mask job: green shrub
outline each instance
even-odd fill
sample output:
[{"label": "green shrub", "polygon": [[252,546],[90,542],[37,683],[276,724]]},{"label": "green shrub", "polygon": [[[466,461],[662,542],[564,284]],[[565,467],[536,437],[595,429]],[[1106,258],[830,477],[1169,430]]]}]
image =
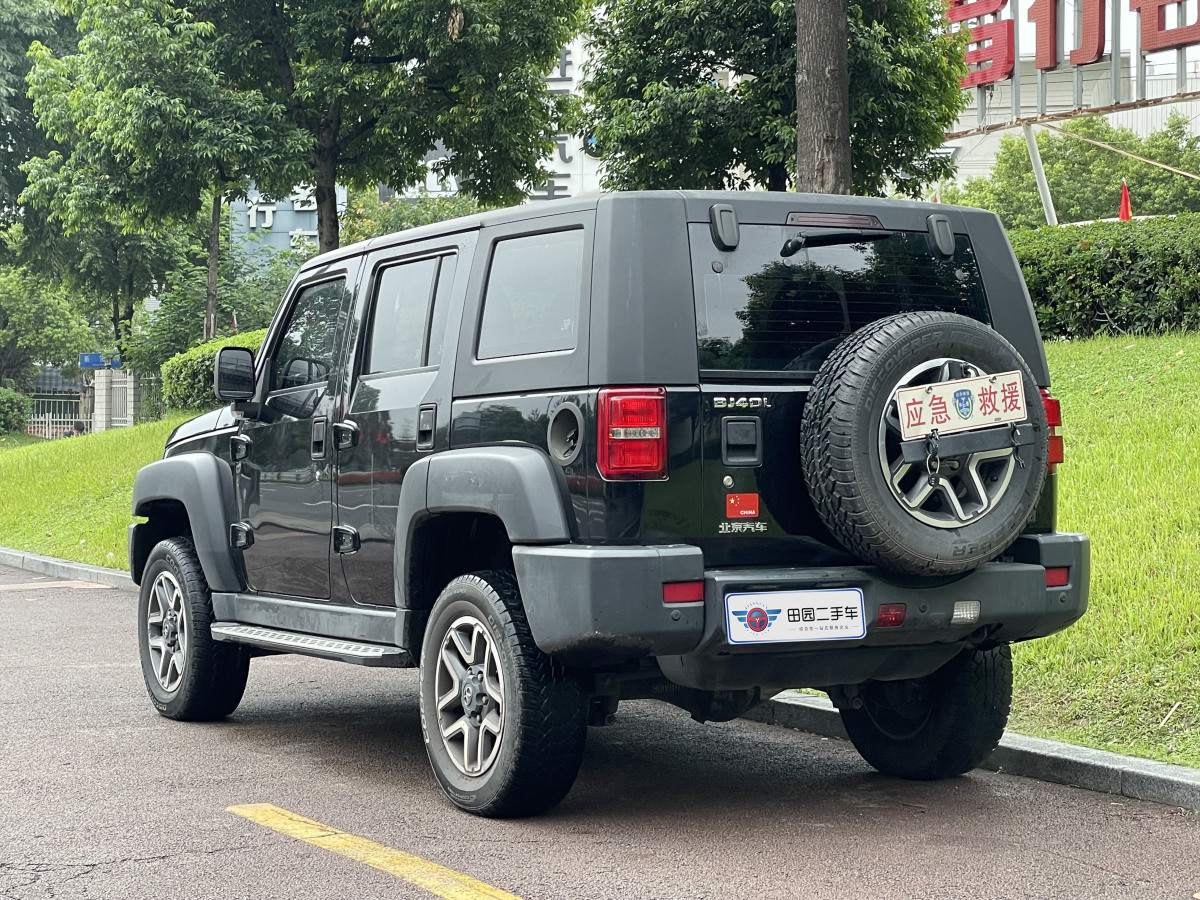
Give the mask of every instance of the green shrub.
[{"label": "green shrub", "polygon": [[162,366],[162,391],[164,402],[169,408],[185,410],[214,408],[220,404],[215,395],[213,380],[215,355],[220,348],[228,346],[245,347],[257,352],[266,336],[266,328],[229,337],[216,339],[196,346],[167,360]]},{"label": "green shrub", "polygon": [[11,432],[19,433],[24,431],[32,414],[33,404],[32,399],[7,387],[0,387],[0,434]]},{"label": "green shrub", "polygon": [[1075,338],[1103,334],[1144,334],[1200,328],[1200,214],[1182,214],[1172,217],[1014,230],[1009,233],[1036,309],[1044,338]]}]

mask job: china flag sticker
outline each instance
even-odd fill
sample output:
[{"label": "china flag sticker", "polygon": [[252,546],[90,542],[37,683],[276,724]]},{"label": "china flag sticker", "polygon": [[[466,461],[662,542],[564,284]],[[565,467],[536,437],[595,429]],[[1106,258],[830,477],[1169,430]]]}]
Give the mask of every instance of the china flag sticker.
[{"label": "china flag sticker", "polygon": [[755,493],[732,493],[727,495],[727,519],[753,518],[759,516],[759,495]]}]

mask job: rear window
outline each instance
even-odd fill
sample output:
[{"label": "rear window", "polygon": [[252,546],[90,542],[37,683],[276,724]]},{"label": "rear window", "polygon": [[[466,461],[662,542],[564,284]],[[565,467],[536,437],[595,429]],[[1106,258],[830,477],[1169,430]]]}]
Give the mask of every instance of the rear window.
[{"label": "rear window", "polygon": [[921,310],[953,311],[988,323],[987,302],[969,238],[959,235],[954,256],[946,259],[932,253],[926,232],[894,232],[881,239],[802,249],[787,258],[780,255],[785,241],[798,233],[795,226],[742,225],[738,249],[728,254],[715,251],[707,224],[689,225],[695,278],[700,370],[814,372],[842,338],[869,323],[897,313]]}]

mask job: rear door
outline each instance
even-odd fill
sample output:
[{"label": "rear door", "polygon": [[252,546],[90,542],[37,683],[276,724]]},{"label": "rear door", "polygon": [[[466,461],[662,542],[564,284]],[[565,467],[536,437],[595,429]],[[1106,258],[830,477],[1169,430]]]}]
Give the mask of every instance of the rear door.
[{"label": "rear door", "polygon": [[477,239],[472,232],[376,251],[367,258],[362,282],[365,299],[341,414],[336,429],[337,479],[335,549],[350,601],[361,605],[394,606],[393,553],[400,488],[407,471],[419,458],[447,445],[451,367],[443,374],[442,361],[451,362],[461,314],[461,282],[466,276],[466,263],[459,263]]},{"label": "rear door", "polygon": [[689,224],[697,316],[697,337],[702,397],[704,548],[708,565],[835,565],[854,561],[836,547],[811,506],[801,470],[800,419],[814,374],[836,345],[852,332],[889,314],[939,308],[987,321],[987,305],[974,256],[966,235],[959,235],[953,258],[937,257],[926,231],[889,230],[871,216],[813,215],[783,210],[773,222],[742,222],[735,250],[719,250],[709,222]]}]

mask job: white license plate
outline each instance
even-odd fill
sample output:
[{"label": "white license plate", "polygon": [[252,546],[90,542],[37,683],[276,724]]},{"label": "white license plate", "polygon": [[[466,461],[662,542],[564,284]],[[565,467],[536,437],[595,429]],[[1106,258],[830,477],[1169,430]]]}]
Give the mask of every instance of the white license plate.
[{"label": "white license plate", "polygon": [[896,396],[902,439],[906,441],[924,437],[935,429],[943,435],[1006,423],[1024,421],[1027,417],[1022,375],[1018,370],[1001,374],[954,380],[898,390]]},{"label": "white license plate", "polygon": [[726,595],[727,636],[731,644],[813,641],[862,638],[865,634],[863,592],[856,588],[823,590],[735,593]]}]

